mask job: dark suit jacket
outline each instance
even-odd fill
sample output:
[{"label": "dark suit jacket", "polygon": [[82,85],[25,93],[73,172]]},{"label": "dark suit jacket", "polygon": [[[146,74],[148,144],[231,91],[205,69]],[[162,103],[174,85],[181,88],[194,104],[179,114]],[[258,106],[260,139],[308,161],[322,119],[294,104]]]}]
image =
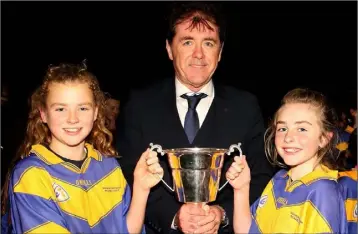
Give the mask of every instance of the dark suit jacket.
[{"label": "dark suit jacket", "polygon": [[[188,141],[179,117],[176,105],[175,85],[173,77],[149,88],[132,94],[124,110],[122,110],[119,119],[118,133],[119,139],[117,143],[119,152],[122,157],[120,161],[124,174],[131,187],[133,182],[133,172],[140,155],[151,143],[160,144],[163,148],[198,147],[212,147],[228,149],[231,144],[242,143],[242,149],[247,158],[251,171],[250,203],[252,203],[257,199],[272,176],[273,171],[264,154],[264,125],[259,105],[255,97],[250,93],[226,86],[214,85],[215,97],[206,117],[191,146]],[[152,189],[147,205],[145,222],[148,233],[169,233],[172,221],[181,204],[176,201],[175,194],[166,188],[164,184],[160,183]],[[232,233],[233,205],[233,190],[229,184],[219,192],[215,203],[224,208],[230,220],[230,225],[225,228],[220,229],[220,232]],[[172,186],[171,174],[167,160],[164,156],[160,162],[164,170],[164,179]],[[232,161],[232,157],[225,159],[221,180],[221,186],[225,181],[225,173]]]}]

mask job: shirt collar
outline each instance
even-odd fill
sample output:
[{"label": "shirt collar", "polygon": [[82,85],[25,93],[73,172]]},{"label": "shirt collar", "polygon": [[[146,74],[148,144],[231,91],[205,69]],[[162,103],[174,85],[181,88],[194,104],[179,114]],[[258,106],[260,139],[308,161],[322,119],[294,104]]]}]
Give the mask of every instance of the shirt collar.
[{"label": "shirt collar", "polygon": [[[301,181],[303,184],[308,185],[315,181],[320,179],[324,179],[337,180],[338,176],[338,171],[329,169],[329,168],[321,164],[320,166],[319,166],[313,171],[306,175],[302,177],[299,181]],[[290,171],[283,173],[282,178],[289,179],[287,178],[291,178],[292,170],[288,170]]]},{"label": "shirt collar", "polygon": [[[35,154],[43,161],[47,164],[49,165],[58,164],[64,162],[64,161],[48,149],[44,146],[40,144],[35,144],[37,145],[33,145],[30,153],[34,153]],[[100,153],[96,150],[94,148],[92,144],[86,143],[85,146],[87,150],[87,154],[89,158],[90,157],[98,161],[102,161],[102,157]]]},{"label": "shirt collar", "polygon": [[[192,91],[184,85],[177,79],[179,78],[175,78],[175,82],[176,96],[177,98],[182,97],[180,96],[184,94],[188,94],[190,95],[195,93]],[[209,82],[202,87],[200,91],[196,92],[199,93],[204,93],[209,96],[207,97],[212,97],[214,94],[214,88],[212,80],[209,81]]]}]

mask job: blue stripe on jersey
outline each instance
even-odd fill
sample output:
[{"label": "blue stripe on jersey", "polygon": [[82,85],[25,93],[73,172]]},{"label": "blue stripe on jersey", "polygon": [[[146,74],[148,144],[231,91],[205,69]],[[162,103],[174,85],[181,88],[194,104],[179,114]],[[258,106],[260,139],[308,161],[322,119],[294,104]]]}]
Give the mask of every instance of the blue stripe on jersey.
[{"label": "blue stripe on jersey", "polygon": [[24,232],[28,231],[49,221],[52,221],[59,225],[63,226],[64,228],[68,228],[64,220],[55,203],[51,200],[47,200],[41,197],[27,194],[23,193],[15,193],[11,198],[10,202],[11,206],[12,224],[16,234],[20,232],[18,231]]},{"label": "blue stripe on jersey", "polygon": [[357,226],[358,221],[357,198],[358,194],[357,193],[357,171],[346,171],[348,172],[344,172],[340,173],[339,184],[341,185],[341,189],[343,197],[345,201],[346,215],[347,217],[348,233],[357,233],[358,229],[358,224]]}]

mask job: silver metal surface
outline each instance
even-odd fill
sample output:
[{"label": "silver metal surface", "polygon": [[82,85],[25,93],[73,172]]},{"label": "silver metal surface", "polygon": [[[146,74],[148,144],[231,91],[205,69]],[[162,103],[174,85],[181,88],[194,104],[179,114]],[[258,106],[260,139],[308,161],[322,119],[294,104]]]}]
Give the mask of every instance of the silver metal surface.
[{"label": "silver metal surface", "polygon": [[171,191],[175,191],[177,198],[179,202],[187,203],[191,202],[198,203],[206,203],[215,201],[217,194],[227,183],[226,183],[219,189],[220,178],[225,155],[229,155],[236,149],[238,149],[242,155],[240,145],[240,144],[230,146],[229,150],[225,149],[209,148],[180,148],[163,150],[160,145],[151,144],[151,151],[155,150],[162,155],[167,155],[172,172],[174,188],[172,188],[163,180],[163,182]]}]

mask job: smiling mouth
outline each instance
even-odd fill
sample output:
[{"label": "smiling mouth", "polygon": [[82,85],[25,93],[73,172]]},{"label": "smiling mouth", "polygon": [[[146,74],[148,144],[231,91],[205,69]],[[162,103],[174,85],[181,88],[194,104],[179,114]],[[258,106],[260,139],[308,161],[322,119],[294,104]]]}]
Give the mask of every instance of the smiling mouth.
[{"label": "smiling mouth", "polygon": [[301,149],[297,148],[283,148],[284,152],[287,153],[295,153],[301,151]]},{"label": "smiling mouth", "polygon": [[77,133],[83,128],[64,128],[64,131],[68,133],[73,134]]}]

